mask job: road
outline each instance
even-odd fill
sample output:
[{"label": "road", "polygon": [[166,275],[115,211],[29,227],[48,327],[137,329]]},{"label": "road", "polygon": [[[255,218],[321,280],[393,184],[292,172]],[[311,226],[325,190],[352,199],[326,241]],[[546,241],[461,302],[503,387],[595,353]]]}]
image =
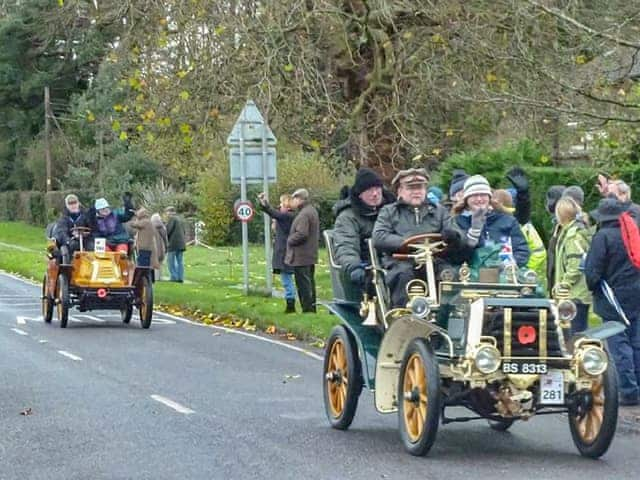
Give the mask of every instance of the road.
[{"label": "road", "polygon": [[619,433],[608,453],[599,462],[581,458],[573,446],[565,417],[542,417],[514,426],[509,433],[493,432],[483,422],[443,426],[428,458],[414,458],[405,453],[398,438],[396,416],[376,414],[371,394],[363,392],[354,424],[347,433],[329,429],[322,407],[321,362],[308,354],[247,336],[173,320],[160,313],[149,331],[140,329],[136,312],[130,326],[123,325],[113,313],[90,313],[89,317],[74,313],[68,329],[39,321],[39,287],[0,273],[0,425],[0,479],[83,479],[326,479],[486,478],[559,479],[633,478],[639,473],[640,436]]}]

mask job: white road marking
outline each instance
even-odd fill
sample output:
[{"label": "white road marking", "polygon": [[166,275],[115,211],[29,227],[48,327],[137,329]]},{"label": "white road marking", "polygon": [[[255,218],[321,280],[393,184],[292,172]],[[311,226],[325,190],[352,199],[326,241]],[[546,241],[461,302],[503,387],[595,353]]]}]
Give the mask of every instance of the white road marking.
[{"label": "white road marking", "polygon": [[104,323],[106,322],[106,320],[92,315],[85,314],[76,315],[79,317],[83,317],[97,322]]},{"label": "white road marking", "polygon": [[20,307],[25,308],[23,307],[41,308],[41,304],[39,303],[34,302],[28,303],[12,303],[0,302],[0,306],[9,308],[12,307]]},{"label": "white road marking", "polygon": [[25,325],[26,323],[26,317],[19,316],[15,318],[18,325]]},{"label": "white road marking", "polygon": [[183,318],[164,312],[162,314],[180,322],[189,324],[200,327],[217,329],[229,333],[249,337],[257,340],[276,345],[295,351],[302,353],[310,357],[320,361],[324,361],[323,357],[315,353],[305,349],[279,341],[242,331],[232,329],[215,325],[206,325]]},{"label": "white road marking", "polygon": [[155,394],[149,396],[154,400],[167,406],[180,413],[187,415],[196,413],[195,411],[176,402],[165,397]]},{"label": "white road marking", "polygon": [[74,361],[82,361],[82,358],[71,353],[63,350],[58,350],[57,352],[61,355],[66,357]]},{"label": "white road marking", "polygon": [[23,330],[16,328],[11,328],[11,330],[20,335],[24,336],[28,336],[29,334],[29,333]]},{"label": "white road marking", "polygon": [[[270,339],[246,332],[237,331],[229,328],[212,325],[206,325],[183,318],[165,312],[161,312],[163,316],[167,317],[179,322],[201,327],[217,329],[230,333],[242,335],[262,341],[300,352],[316,360],[323,361],[323,357],[308,350],[275,340]],[[28,284],[39,287],[41,284],[33,280],[22,277],[0,270],[1,274],[22,282]]]}]

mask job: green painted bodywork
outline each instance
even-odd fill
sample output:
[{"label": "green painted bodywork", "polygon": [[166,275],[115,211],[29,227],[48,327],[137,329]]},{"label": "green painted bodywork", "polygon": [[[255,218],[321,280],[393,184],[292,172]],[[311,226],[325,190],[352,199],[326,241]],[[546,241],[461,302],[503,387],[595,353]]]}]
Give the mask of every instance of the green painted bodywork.
[{"label": "green painted bodywork", "polygon": [[366,387],[372,391],[375,387],[375,381],[376,361],[380,345],[382,339],[382,335],[378,328],[369,326],[362,326],[362,319],[359,314],[359,304],[354,302],[334,301],[334,302],[321,303],[340,319],[342,324],[348,329],[353,336],[357,344],[359,357],[361,362],[363,379]]}]

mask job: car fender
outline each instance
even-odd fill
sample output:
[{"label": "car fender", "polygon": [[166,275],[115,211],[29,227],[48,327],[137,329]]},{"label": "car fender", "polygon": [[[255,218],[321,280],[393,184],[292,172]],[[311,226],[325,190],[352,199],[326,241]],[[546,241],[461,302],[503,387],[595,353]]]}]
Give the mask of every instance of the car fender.
[{"label": "car fender", "polygon": [[376,374],[375,405],[377,410],[382,413],[391,413],[397,411],[398,406],[397,391],[401,364],[406,350],[410,342],[416,338],[428,338],[435,334],[442,335],[441,331],[436,325],[414,318],[410,314],[395,319],[383,337],[378,354],[379,361],[376,366]]},{"label": "car fender", "polygon": [[359,313],[359,304],[352,302],[322,302],[321,304],[340,319],[342,323],[353,336],[356,342],[358,350],[358,355],[361,362],[363,379],[366,387],[371,390],[375,390],[375,379],[376,361],[381,340],[382,335],[378,329],[374,327],[362,325],[363,320]]}]

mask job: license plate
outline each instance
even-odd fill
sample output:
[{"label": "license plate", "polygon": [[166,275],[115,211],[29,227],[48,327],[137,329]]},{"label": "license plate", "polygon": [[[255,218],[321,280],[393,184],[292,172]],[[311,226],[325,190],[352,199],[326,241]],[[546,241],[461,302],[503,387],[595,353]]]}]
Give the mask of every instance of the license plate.
[{"label": "license plate", "polygon": [[508,374],[543,374],[547,373],[548,369],[545,363],[532,362],[520,361],[506,361],[502,363],[502,372]]},{"label": "license plate", "polygon": [[540,396],[539,403],[544,404],[553,405],[564,404],[564,377],[562,371],[555,370],[551,370],[540,377]]}]

